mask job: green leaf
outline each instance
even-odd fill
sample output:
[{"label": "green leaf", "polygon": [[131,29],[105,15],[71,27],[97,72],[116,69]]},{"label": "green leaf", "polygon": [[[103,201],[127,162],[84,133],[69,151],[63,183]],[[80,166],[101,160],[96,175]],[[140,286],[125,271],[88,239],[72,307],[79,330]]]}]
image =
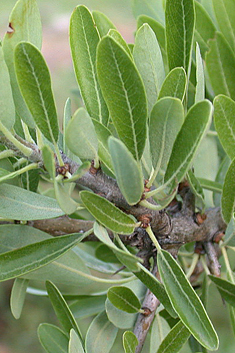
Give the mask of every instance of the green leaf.
[{"label": "green leaf", "polygon": [[50,324],[44,323],[43,323],[39,325],[38,330],[38,336],[41,344],[46,351],[48,353],[67,353],[68,351],[68,346],[69,342],[68,338],[63,331],[56,326]]},{"label": "green leaf", "polygon": [[216,350],[218,347],[218,337],[199,298],[186,277],[181,268],[176,261],[167,251],[161,250],[158,254],[157,258],[160,275],[166,291],[171,301],[173,307],[179,316],[183,323],[195,338],[205,347],[211,350]]},{"label": "green leaf", "polygon": [[[170,314],[173,317],[177,316],[173,309],[167,294],[161,282],[149,271],[145,268],[142,264],[138,263],[138,270],[140,271],[135,271],[134,274],[147,288],[149,288],[151,292],[155,295]],[[122,259],[122,263],[129,268],[127,263]]]},{"label": "green leaf", "polygon": [[[115,326],[121,329],[129,329],[133,328],[137,318],[138,313],[128,313],[121,310],[116,307],[112,304],[108,298],[107,299],[105,303],[105,307],[108,318]],[[137,279],[127,282],[125,286],[129,288],[130,290],[134,292],[137,297],[142,302],[146,293],[146,287]]]},{"label": "green leaf", "polygon": [[60,209],[57,202],[52,198],[34,193],[12,185],[6,184],[2,184],[0,187],[1,204],[0,207],[0,217],[5,218],[16,220],[31,220],[48,219],[61,216],[65,213]]},{"label": "green leaf", "polygon": [[85,353],[80,339],[75,330],[73,329],[71,329],[70,334],[70,338],[69,342],[68,353]]},{"label": "green leaf", "polygon": [[48,281],[46,281],[46,287],[48,295],[53,307],[57,317],[64,329],[68,336],[69,334],[71,329],[74,329],[81,339],[82,339],[81,333],[79,328],[74,317],[65,300],[62,295],[58,289],[52,282]]},{"label": "green leaf", "polygon": [[170,156],[174,142],[179,131],[180,130],[184,120],[184,109],[182,104],[180,100],[175,98],[170,97],[166,97],[159,100],[154,106],[151,113],[150,117],[149,132],[150,148],[152,159],[152,164],[155,171],[155,177],[160,170],[161,169],[166,169],[167,163],[170,157]]},{"label": "green leaf", "polygon": [[187,174],[187,178],[190,186],[191,191],[194,193],[195,197],[196,197],[195,202],[196,207],[200,208],[202,211],[203,212],[205,208],[204,195],[202,187],[199,181],[196,177],[192,170],[189,170]]},{"label": "green leaf", "polygon": [[103,296],[88,296],[84,298],[84,297],[78,300],[73,301],[71,305],[70,304],[70,309],[73,313],[74,317],[80,319],[92,316],[98,314],[105,309],[105,305],[106,295],[101,295]]},{"label": "green leaf", "polygon": [[166,44],[165,35],[165,29],[163,25],[151,17],[144,15],[140,15],[137,19],[137,28],[139,29],[143,24],[147,23],[151,28],[154,32],[157,39],[159,45],[161,49],[163,59],[165,66],[166,69],[168,69],[167,64]]},{"label": "green leaf", "polygon": [[75,113],[73,117],[68,124],[66,129],[65,136],[65,140],[68,147],[72,152],[80,158],[85,159],[96,159],[97,157],[98,146],[98,142],[94,126],[90,117],[84,108],[79,108]]},{"label": "green leaf", "polygon": [[216,28],[212,20],[204,7],[199,2],[195,1],[194,4],[195,4],[196,22],[195,27],[194,38],[195,42],[198,42],[200,47],[202,58],[205,59],[205,54],[208,50],[209,48],[208,44],[208,40],[214,38]]},{"label": "green leaf", "polygon": [[14,51],[17,44],[22,41],[26,41],[30,42],[36,46],[36,47],[41,48],[41,40],[42,42],[41,33],[41,24],[40,15],[38,7],[36,0],[19,0],[13,9],[9,19],[10,29],[5,35],[3,42],[3,48],[5,60],[8,67],[12,89],[13,97],[17,114],[27,125],[31,127],[36,127],[32,116],[21,94],[18,84],[15,71],[14,62]]},{"label": "green leaf", "polygon": [[228,224],[232,217],[233,217],[235,209],[235,190],[234,186],[235,170],[235,159],[234,159],[231,164],[226,174],[223,186],[222,195],[221,201],[222,213],[223,218],[227,224]]},{"label": "green leaf", "polygon": [[11,86],[10,83],[10,78],[7,66],[4,60],[3,52],[2,48],[2,44],[0,42],[0,119],[1,121],[8,130],[11,130],[15,122],[15,109]]},{"label": "green leaf", "polygon": [[235,11],[235,4],[233,0],[213,0],[213,6],[217,22],[218,22],[220,30],[221,31],[233,50],[234,52],[235,50],[235,15],[234,17]]},{"label": "green leaf", "polygon": [[[78,252],[78,247],[76,247],[72,250],[70,250],[62,256],[49,264],[29,273],[24,274],[24,278],[32,280],[36,280],[41,282],[49,279],[58,285],[61,284],[74,288],[82,295],[90,295],[97,292],[99,285],[99,291],[106,291],[112,285],[124,284],[130,279],[128,278],[120,279],[120,277],[116,279],[103,279],[100,277],[92,276],[85,262],[90,266],[87,259],[85,250]],[[26,246],[30,244],[37,243],[42,240],[53,239],[53,237],[35,228],[21,225],[1,225],[0,230],[0,252],[4,253],[8,251]],[[114,267],[112,273],[116,271],[118,267]],[[96,269],[99,268],[97,262],[94,262],[97,264]],[[135,262],[139,261],[136,257]],[[83,233],[84,237],[87,233]]]},{"label": "green leaf", "polygon": [[80,193],[81,199],[84,205],[93,216],[103,225],[113,231],[117,233],[124,234],[132,234],[136,226],[135,220],[123,212],[106,199],[100,196],[88,191],[81,191]]},{"label": "green leaf", "polygon": [[16,46],[15,53],[15,68],[18,82],[25,101],[37,125],[47,139],[51,142],[55,144],[58,139],[59,131],[56,108],[52,91],[50,74],[44,58],[38,49],[33,45],[27,42],[21,42]]},{"label": "green leaf", "polygon": [[55,160],[54,152],[52,150],[48,145],[44,145],[42,149],[42,154],[44,166],[47,171],[49,174],[51,179],[54,180],[56,175],[56,171]]},{"label": "green leaf", "polygon": [[214,107],[215,111],[214,112],[215,126],[218,136],[223,147],[226,152],[232,160],[235,156],[235,122],[234,118],[235,110],[235,102],[230,98],[223,95],[218,95],[214,100]]},{"label": "green leaf", "polygon": [[180,320],[171,330],[161,343],[157,351],[157,353],[175,353],[179,352],[182,347],[191,335],[189,331]]},{"label": "green leaf", "polygon": [[106,299],[105,306],[105,308],[109,321],[113,323],[114,325],[115,326],[121,329],[131,329],[134,325],[136,321],[137,317],[138,314],[132,314],[122,311],[114,306],[109,300],[110,299]]},{"label": "green leaf", "polygon": [[209,43],[210,50],[206,54],[205,60],[208,73],[211,84],[215,95],[223,94],[235,99],[235,87],[234,83],[235,79],[235,55],[227,42],[221,33],[217,32],[213,40],[210,40]]},{"label": "green leaf", "polygon": [[194,157],[196,153],[201,141],[211,122],[212,112],[212,104],[208,100],[204,100],[194,105],[190,108],[180,131],[175,141],[167,168],[165,176],[165,182],[175,179],[180,182],[189,168]]},{"label": "green leaf", "polygon": [[115,29],[110,29],[108,33],[108,37],[109,36],[115,40],[126,52],[130,57],[131,58],[132,58],[132,54],[130,49],[126,42],[120,33]]},{"label": "green leaf", "polygon": [[73,199],[70,195],[70,186],[69,184],[65,184],[59,183],[55,180],[54,181],[54,187],[55,195],[59,205],[64,212],[64,213],[68,215],[73,213],[77,210],[80,205],[76,202]]},{"label": "green leaf", "polygon": [[234,307],[235,307],[235,284],[221,278],[216,277],[211,275],[209,275],[209,277],[215,284],[221,295],[224,300]]},{"label": "green leaf", "polygon": [[223,246],[227,245],[230,246],[234,246],[235,244],[235,236],[234,238],[235,232],[235,222],[234,217],[232,217],[228,224],[226,229],[224,238],[223,239]]},{"label": "green leaf", "polygon": [[94,228],[94,232],[96,236],[100,241],[108,246],[112,250],[119,260],[119,261],[123,262],[124,261],[125,263],[131,271],[138,271],[138,264],[140,260],[139,258],[131,254],[127,251],[125,251],[117,247],[111,240],[106,229],[100,225],[96,222],[95,221]]},{"label": "green leaf", "polygon": [[158,311],[157,311],[154,318],[153,322],[151,326],[150,346],[150,348],[149,353],[156,353],[157,350],[164,338],[166,337],[170,330],[170,328],[166,320],[164,319],[160,316]]},{"label": "green leaf", "polygon": [[93,11],[92,14],[94,20],[97,27],[100,37],[106,36],[110,29],[116,29],[115,25],[114,25],[108,17],[101,12],[97,11]]},{"label": "green leaf", "polygon": [[136,348],[138,344],[138,340],[134,333],[130,331],[125,331],[123,335],[123,345],[125,352],[126,353],[135,353]]},{"label": "green leaf", "polygon": [[98,140],[98,154],[99,158],[105,165],[112,174],[114,174],[111,156],[110,155],[108,144],[108,140],[111,135],[112,135],[109,129],[102,124],[98,122],[99,121],[93,119],[92,121],[94,125],[96,133]]},{"label": "green leaf", "polygon": [[[53,151],[52,151],[48,145],[44,145],[42,149],[42,153],[43,157],[44,165],[54,183],[54,189],[55,195],[59,205],[64,212],[66,214],[70,214],[75,212],[79,205],[78,203],[73,200],[70,196],[70,185],[66,184],[64,185],[58,182],[57,181],[55,177],[55,159]],[[82,165],[80,168],[83,167]]]},{"label": "green leaf", "polygon": [[87,332],[85,345],[86,349],[86,352],[93,353],[108,353],[111,349],[115,340],[118,330],[108,319],[106,314],[105,311],[101,313],[100,313],[92,322]]},{"label": "green leaf", "polygon": [[81,234],[71,234],[69,235],[47,239],[39,242],[31,244],[15,250],[10,251],[0,254],[0,264],[1,266],[0,281],[4,281],[13,278],[21,276],[37,269],[48,264],[58,258],[79,242],[82,238]]},{"label": "green leaf", "polygon": [[204,72],[203,63],[200,51],[200,47],[199,46],[197,42],[196,45],[196,78],[197,84],[196,84],[195,103],[205,99],[205,83]]},{"label": "green leaf", "polygon": [[177,98],[183,101],[185,95],[187,79],[185,70],[181,67],[177,67],[170,71],[166,77],[162,85],[161,89],[159,93],[158,99],[160,99],[167,96]]},{"label": "green leaf", "polygon": [[73,62],[74,67],[77,80],[81,93],[84,102],[88,112],[91,117],[101,122],[105,125],[107,125],[109,114],[104,100],[101,91],[97,78],[96,63],[96,56],[97,46],[99,42],[99,35],[95,24],[91,14],[85,6],[81,5],[76,7],[71,17],[70,26],[70,43]]},{"label": "green leaf", "polygon": [[98,76],[101,88],[112,118],[112,120],[120,138],[125,144],[136,159],[140,159],[144,149],[146,136],[147,106],[146,96],[142,80],[131,58],[121,46],[111,37],[104,36],[98,46],[97,59],[97,68]]},{"label": "green leaf", "polygon": [[[197,151],[197,153],[193,161],[194,172],[197,178],[207,178],[211,180],[215,180],[217,172],[219,165],[218,146],[218,142],[214,136],[206,135],[203,139]],[[205,191],[205,201],[206,207],[214,207],[212,193],[208,191]]]},{"label": "green leaf", "polygon": [[11,311],[15,319],[19,319],[20,318],[24,303],[25,299],[26,291],[28,286],[29,280],[21,278],[16,278],[13,285],[11,293],[10,301]]},{"label": "green leaf", "polygon": [[107,295],[108,298],[113,305],[119,309],[126,312],[131,313],[135,313],[140,311],[141,305],[139,300],[132,290],[126,287],[120,286],[116,287],[113,287],[109,288]]},{"label": "green leaf", "polygon": [[213,191],[218,193],[222,193],[222,189],[223,185],[220,183],[209,180],[202,178],[198,178],[198,180],[200,183],[202,187],[203,188],[207,190]]},{"label": "green leaf", "polygon": [[138,30],[136,34],[135,40],[135,44],[133,54],[134,61],[141,76],[145,87],[148,103],[148,110],[150,114],[152,108],[156,101],[161,87],[165,77],[164,65],[160,48],[154,32],[148,24],[143,24]]},{"label": "green leaf", "polygon": [[159,21],[164,22],[164,11],[162,5],[162,1],[148,0],[132,0],[132,5],[133,13],[136,19],[139,15],[146,15],[159,20]]},{"label": "green leaf", "polygon": [[111,156],[115,174],[117,181],[119,187],[128,204],[133,205],[137,204],[140,200],[144,190],[144,182],[142,173],[138,162],[134,158],[125,145],[119,140],[113,137],[109,137],[109,148]]},{"label": "green leaf", "polygon": [[165,13],[166,19],[166,30],[167,52],[169,68],[171,70],[176,67],[183,67],[187,73],[188,76],[189,74],[191,62],[191,57],[193,38],[194,29],[195,25],[195,21],[194,0],[167,0],[166,5],[166,9]]}]

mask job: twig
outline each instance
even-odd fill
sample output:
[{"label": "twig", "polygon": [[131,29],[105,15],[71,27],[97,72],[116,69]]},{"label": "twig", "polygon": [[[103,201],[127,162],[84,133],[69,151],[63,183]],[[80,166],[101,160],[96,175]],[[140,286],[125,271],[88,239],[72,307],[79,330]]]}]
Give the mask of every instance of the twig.
[{"label": "twig", "polygon": [[[156,310],[160,304],[160,302],[150,290],[147,290],[142,306],[142,310],[143,308],[145,310],[145,314],[139,314],[136,321],[134,329],[134,334],[135,334],[137,338],[139,343],[136,349],[135,353],[140,353],[144,344],[147,334],[151,326],[151,324],[154,318]],[[157,274],[157,266],[155,266],[152,272],[156,277]]]},{"label": "twig", "polygon": [[[219,277],[220,275],[220,270],[221,266],[218,260],[218,254],[215,248],[215,244],[211,242],[204,242],[204,244],[203,244],[208,258],[209,264],[209,268],[212,275]],[[216,246],[218,247],[217,243]]]}]

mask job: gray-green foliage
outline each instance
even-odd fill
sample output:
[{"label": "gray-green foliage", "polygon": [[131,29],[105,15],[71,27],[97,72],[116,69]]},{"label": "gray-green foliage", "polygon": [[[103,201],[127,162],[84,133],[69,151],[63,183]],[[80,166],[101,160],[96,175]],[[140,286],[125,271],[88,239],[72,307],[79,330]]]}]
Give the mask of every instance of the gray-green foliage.
[{"label": "gray-green foliage", "polygon": [[[117,348],[128,353],[134,353],[139,343],[133,331],[137,316],[143,313],[142,300],[147,287],[162,304],[152,324],[150,353],[179,352],[188,339],[192,350],[218,349],[218,338],[205,307],[205,283],[210,279],[217,287],[223,299],[228,303],[233,329],[235,325],[234,304],[234,278],[226,251],[226,245],[234,251],[235,175],[235,2],[231,0],[198,1],[194,0],[132,0],[132,7],[137,23],[134,43],[127,43],[110,19],[97,10],[92,12],[83,5],[76,6],[71,16],[69,32],[72,61],[83,105],[75,108],[69,97],[65,103],[63,123],[59,123],[49,70],[41,52],[41,21],[36,0],[18,0],[10,16],[9,30],[0,44],[0,280],[15,279],[11,295],[11,311],[16,319],[21,317],[26,291],[38,293],[37,283],[46,287],[47,294],[62,328],[43,322],[38,329],[38,337],[46,352],[83,353],[107,353]],[[146,217],[150,219],[161,209],[167,209],[169,218],[174,214],[174,205],[182,203],[179,183],[189,185],[195,199],[195,213],[219,205],[224,222],[228,224],[224,245],[220,244],[225,260],[227,280],[211,276],[203,283],[199,276],[196,284],[202,287],[201,300],[185,275],[192,259],[187,247],[179,254],[179,263],[166,251],[161,249],[155,238],[151,238],[157,249],[152,245],[152,259],[138,257],[137,249],[128,247],[132,240],[144,233]],[[83,338],[76,320],[94,316]],[[161,280],[152,273],[156,257]],[[81,232],[73,233],[73,225],[81,222]],[[87,236],[96,243],[79,244]],[[119,329],[128,329],[120,341]],[[64,225],[63,220],[71,221],[69,231]],[[43,224],[45,231],[34,229]],[[58,235],[67,234],[55,238],[45,232]],[[181,215],[190,217],[183,208]],[[195,228],[195,217],[190,221]],[[56,225],[61,221],[60,230]],[[122,272],[114,275],[122,267]]]}]

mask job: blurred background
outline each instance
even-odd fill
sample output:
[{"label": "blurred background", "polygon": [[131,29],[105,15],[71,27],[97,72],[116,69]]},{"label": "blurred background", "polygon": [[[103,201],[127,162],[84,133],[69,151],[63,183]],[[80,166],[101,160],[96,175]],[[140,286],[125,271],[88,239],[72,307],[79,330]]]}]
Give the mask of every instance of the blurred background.
[{"label": "blurred background", "polygon": [[[74,109],[76,108],[78,97],[78,89],[73,71],[72,63],[70,53],[68,33],[69,20],[74,7],[80,4],[84,4],[91,10],[97,10],[106,14],[112,21],[128,43],[133,42],[134,38],[133,34],[135,30],[135,21],[132,13],[131,4],[131,0],[85,0],[80,3],[75,0],[38,0],[38,4],[40,9],[43,27],[43,42],[42,51],[49,67],[51,73],[54,92],[57,105],[58,115],[62,118],[64,103],[69,96],[72,100]],[[57,324],[56,318],[47,298],[41,297],[37,297],[27,294],[22,316],[18,321],[13,318],[9,308],[9,300],[12,283],[12,281],[0,283],[0,353],[24,353],[26,352],[43,353],[44,351],[40,345],[38,340],[36,331],[38,326],[41,322],[45,322]],[[230,327],[229,314],[227,309],[216,290],[212,288],[209,293],[209,312],[215,326],[219,333],[221,343],[218,353],[229,353],[234,352],[235,347],[233,334]],[[0,0],[0,38],[2,39],[8,27],[8,19],[11,11],[16,2],[15,0]],[[118,353],[122,351],[121,345],[116,345],[112,350],[113,353]],[[189,353],[189,347],[185,346],[181,352],[184,353]],[[90,323],[87,321],[82,326],[83,329]],[[144,353],[148,353],[147,347]],[[119,343],[122,338],[119,336]]]}]

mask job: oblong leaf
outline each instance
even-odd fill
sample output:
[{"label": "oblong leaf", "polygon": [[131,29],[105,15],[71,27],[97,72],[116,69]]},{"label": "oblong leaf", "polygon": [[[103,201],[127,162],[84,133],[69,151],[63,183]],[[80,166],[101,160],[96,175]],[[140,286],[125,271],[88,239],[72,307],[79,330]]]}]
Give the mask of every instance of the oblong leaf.
[{"label": "oblong leaf", "polygon": [[222,193],[221,201],[222,213],[223,218],[227,224],[228,224],[232,217],[233,217],[235,209],[235,190],[234,186],[235,170],[235,158],[230,165],[228,170],[226,174],[223,186]]},{"label": "oblong leaf", "polygon": [[141,307],[140,301],[139,300],[132,290],[126,287],[120,286],[116,287],[113,287],[109,288],[107,295],[108,298],[113,305],[119,309],[126,312],[131,313],[135,313],[139,311]]},{"label": "oblong leaf", "polygon": [[137,20],[137,28],[139,29],[143,24],[147,23],[151,28],[154,32],[161,50],[164,61],[165,66],[167,66],[166,62],[167,62],[166,48],[165,29],[163,25],[151,17],[144,15],[140,15]]},{"label": "oblong leaf", "polygon": [[39,325],[38,330],[38,336],[41,344],[46,351],[48,353],[67,353],[69,341],[68,337],[67,337],[63,331],[56,326],[50,324],[44,323]]},{"label": "oblong leaf", "polygon": [[181,268],[176,261],[167,251],[161,250],[157,256],[159,270],[164,286],[173,306],[183,323],[195,338],[205,347],[211,350],[216,350],[218,347],[218,337],[206,312],[199,298],[186,277]]},{"label": "oblong leaf", "polygon": [[86,352],[93,353],[108,353],[111,349],[112,347],[117,334],[118,330],[108,319],[106,314],[105,311],[101,313],[92,321],[92,322],[87,332],[85,344]]},{"label": "oblong leaf", "polygon": [[121,191],[127,202],[131,205],[137,204],[140,200],[144,190],[144,182],[142,173],[139,165],[127,148],[121,141],[113,137],[109,137],[109,148],[111,156],[115,174],[117,181],[119,187]]},{"label": "oblong leaf", "polygon": [[165,177],[165,182],[175,179],[180,182],[189,168],[192,161],[196,153],[198,147],[201,141],[211,122],[212,112],[213,106],[208,100],[204,100],[194,105],[190,108],[180,131],[175,141],[170,158],[168,163],[166,172]]},{"label": "oblong leaf", "polygon": [[78,84],[79,84],[80,91],[88,112],[91,117],[96,119],[106,125],[107,125],[109,114],[104,100],[101,91],[97,78],[96,65],[96,52],[99,41],[99,35],[91,14],[85,6],[81,5],[76,7],[71,17],[70,24],[70,44],[74,68]]},{"label": "oblong leaf", "polygon": [[135,353],[136,348],[138,344],[138,340],[134,333],[130,331],[125,331],[123,335],[123,344],[125,352],[126,353]]},{"label": "oblong leaf", "polygon": [[128,45],[120,33],[115,29],[110,29],[108,33],[108,37],[109,36],[115,40],[126,52],[132,59],[132,54],[130,49]]},{"label": "oblong leaf", "polygon": [[34,119],[36,124],[48,140],[54,143],[58,140],[59,131],[56,108],[52,91],[49,70],[43,57],[39,50],[33,45],[27,42],[21,42],[16,46],[15,53],[15,67],[17,78],[23,97]]},{"label": "oblong leaf", "polygon": [[191,57],[192,45],[193,41],[193,37],[195,22],[194,0],[168,0],[166,3],[166,9],[165,13],[166,19],[166,30],[167,52],[169,68],[170,70],[176,67],[183,67],[188,75]]},{"label": "oblong leaf", "polygon": [[58,289],[52,282],[48,281],[46,281],[46,287],[48,295],[53,307],[57,317],[64,329],[68,336],[69,334],[71,329],[74,329],[81,339],[82,339],[81,333],[76,321],[74,317],[65,300],[62,295]]},{"label": "oblong leaf", "polygon": [[75,330],[73,329],[71,329],[70,334],[70,338],[69,342],[68,353],[85,353],[80,339]]},{"label": "oblong leaf", "polygon": [[161,169],[165,169],[170,156],[173,145],[177,135],[183,123],[184,119],[184,111],[182,103],[179,99],[168,97],[166,97],[161,99],[155,104],[153,108],[150,116],[149,131],[150,149],[152,158],[152,164],[156,174]]},{"label": "oblong leaf", "polygon": [[179,352],[181,348],[185,343],[187,341],[191,334],[181,321],[179,321],[171,330],[161,343],[157,351],[157,353],[175,353]]},{"label": "oblong leaf", "polygon": [[17,114],[27,125],[31,127],[35,127],[35,123],[31,114],[24,100],[20,91],[16,76],[14,64],[14,50],[17,44],[22,41],[26,41],[30,42],[40,49],[41,48],[42,36],[41,24],[39,8],[36,0],[19,0],[13,9],[9,19],[9,24],[10,30],[5,34],[3,42],[3,46],[4,56],[9,71],[13,97]]},{"label": "oblong leaf", "polygon": [[65,140],[68,147],[72,152],[80,158],[85,159],[94,159],[97,157],[98,149],[98,141],[96,135],[95,129],[91,119],[84,108],[79,108],[75,113],[73,117],[68,124],[66,129],[65,136]]},{"label": "oblong leaf", "polygon": [[[145,268],[142,264],[138,263],[138,271],[133,272],[136,277],[148,288],[150,289],[152,293],[156,296],[166,309],[172,317],[176,317],[176,314],[172,306],[168,296],[162,284],[150,271]],[[121,262],[128,268],[129,268],[128,263],[122,259],[121,258]]]},{"label": "oblong leaf", "polygon": [[224,300],[234,307],[235,307],[235,284],[228,281],[224,279],[209,275],[209,277],[215,284],[221,295]]},{"label": "oblong leaf", "polygon": [[223,147],[226,152],[232,160],[235,156],[235,122],[234,118],[235,110],[235,102],[230,98],[223,95],[218,95],[214,100],[214,110],[215,108],[214,114],[215,126],[218,136]]},{"label": "oblong leaf", "polygon": [[0,254],[0,264],[1,266],[0,281],[4,281],[13,278],[18,277],[35,270],[39,268],[48,264],[58,258],[78,243],[81,237],[81,234],[72,234],[70,235],[63,236],[56,238],[52,238],[44,240],[40,242],[31,244],[15,250],[10,251]]},{"label": "oblong leaf", "polygon": [[15,186],[7,184],[2,184],[0,187],[1,204],[0,207],[0,217],[17,220],[32,220],[47,219],[57,217],[63,215],[64,213],[60,208],[55,200],[49,197],[37,194]]},{"label": "oblong leaf", "polygon": [[205,99],[205,83],[204,72],[203,63],[200,51],[200,48],[197,42],[196,45],[196,78],[197,84],[196,84],[195,103],[196,103],[204,99]]},{"label": "oblong leaf", "polygon": [[14,103],[11,86],[10,82],[10,78],[7,66],[4,60],[3,52],[2,48],[2,44],[0,42],[0,119],[4,126],[9,130],[11,130],[15,122],[15,108]]},{"label": "oblong leaf", "polygon": [[158,99],[169,96],[177,98],[183,101],[185,95],[187,78],[185,70],[181,67],[177,67],[170,71],[166,77],[162,85],[161,89],[159,93]]},{"label": "oblong leaf", "polygon": [[117,233],[124,234],[130,234],[133,232],[136,225],[135,221],[129,216],[123,212],[106,199],[91,192],[87,191],[80,192],[81,199],[83,203],[90,213],[103,225],[113,231]]},{"label": "oblong leaf", "polygon": [[101,12],[97,11],[93,11],[92,14],[93,17],[99,33],[101,38],[102,37],[105,36],[109,31],[111,29],[116,29],[115,25],[114,25],[108,17]]},{"label": "oblong leaf", "polygon": [[203,7],[201,3],[200,3],[196,1],[194,2],[195,6],[196,20],[194,36],[194,40],[199,43],[200,48],[201,52],[202,58],[205,59],[205,54],[208,49],[209,49],[208,40],[214,38],[216,28],[211,18],[204,7]]},{"label": "oblong leaf", "polygon": [[234,52],[235,50],[235,15],[234,17],[235,9],[235,4],[233,0],[213,0],[213,6],[217,22],[218,22],[220,30],[223,34],[227,40]]},{"label": "oblong leaf", "polygon": [[94,233],[98,239],[109,247],[114,253],[118,259],[122,264],[123,260],[127,266],[128,263],[128,268],[132,271],[138,271],[138,266],[137,264],[139,263],[140,259],[127,251],[124,250],[117,247],[111,240],[106,229],[102,226],[96,222],[95,221],[94,228]]},{"label": "oblong leaf", "polygon": [[133,13],[136,19],[139,15],[146,15],[164,22],[164,12],[163,8],[162,3],[161,1],[149,0],[133,0],[132,3]]},{"label": "oblong leaf", "polygon": [[15,319],[19,319],[20,318],[23,307],[24,302],[27,288],[28,286],[29,280],[21,278],[16,278],[13,285],[11,293],[10,301],[11,311]]},{"label": "oblong leaf", "polygon": [[135,43],[134,47],[133,54],[134,61],[141,76],[143,80],[146,92],[148,103],[148,110],[150,114],[152,108],[156,101],[161,87],[165,77],[164,65],[160,48],[154,32],[148,24],[145,24],[138,29],[135,38]]},{"label": "oblong leaf", "polygon": [[112,135],[109,129],[102,124],[97,121],[98,120],[92,119],[94,125],[98,140],[98,153],[99,159],[103,162],[110,172],[114,175],[113,167],[108,145],[108,140],[111,135]]},{"label": "oblong leaf", "polygon": [[210,48],[205,57],[206,66],[209,76],[210,81],[215,95],[223,94],[235,99],[235,87],[234,83],[235,77],[235,55],[227,42],[221,33],[217,32],[214,39],[209,41],[209,46]]},{"label": "oblong leaf", "polygon": [[147,107],[146,96],[142,80],[131,58],[121,46],[111,37],[104,36],[98,46],[97,57],[97,67],[98,77],[102,91],[108,107],[115,127],[121,139],[136,159],[140,159],[144,149],[146,136]]}]

